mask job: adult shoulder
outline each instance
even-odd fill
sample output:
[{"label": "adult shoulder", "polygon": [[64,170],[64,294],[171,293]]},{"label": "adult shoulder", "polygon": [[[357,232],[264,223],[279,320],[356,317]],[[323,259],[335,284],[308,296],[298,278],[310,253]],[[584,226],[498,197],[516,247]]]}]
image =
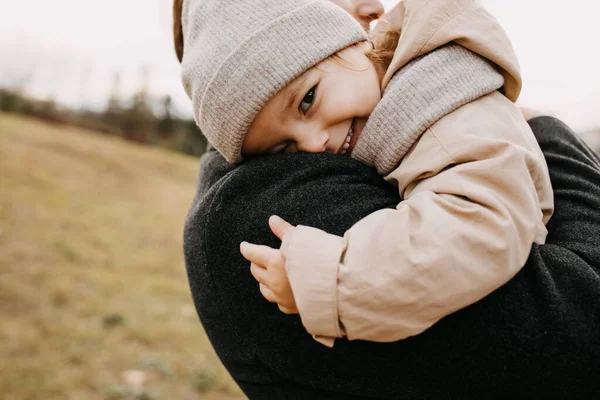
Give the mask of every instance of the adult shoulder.
[{"label": "adult shoulder", "polygon": [[533,246],[527,265],[513,280],[483,300],[444,319],[423,334],[400,342],[385,344],[339,340],[332,350],[318,344],[305,332],[297,316],[287,316],[262,298],[245,262],[239,253],[239,243],[244,240],[278,246],[277,240],[269,231],[266,220],[270,214],[278,214],[294,222],[318,227],[332,233],[341,234],[359,219],[378,209],[394,206],[398,200],[396,190],[387,184],[371,169],[350,159],[324,154],[297,154],[268,157],[248,162],[216,179],[206,194],[197,196],[186,223],[185,240],[186,263],[193,295],[201,320],[214,347],[231,374],[250,397],[274,398],[304,394],[322,397],[350,396],[390,398],[490,397],[491,392],[500,397],[540,397],[544,395],[573,398],[589,397],[600,392],[597,376],[600,368],[600,214],[600,168],[597,158],[563,125],[555,119],[543,118],[531,122],[547,158],[556,195],[556,211],[550,223],[547,245]]}]

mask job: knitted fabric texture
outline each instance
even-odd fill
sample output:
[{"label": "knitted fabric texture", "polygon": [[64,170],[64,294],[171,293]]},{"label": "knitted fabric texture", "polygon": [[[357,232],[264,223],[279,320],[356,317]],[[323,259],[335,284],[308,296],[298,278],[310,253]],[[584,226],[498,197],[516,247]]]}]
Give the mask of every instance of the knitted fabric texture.
[{"label": "knitted fabric texture", "polygon": [[229,162],[241,162],[241,147],[245,136],[253,120],[268,100],[289,83],[307,70],[338,51],[368,38],[358,22],[341,8],[326,0],[184,0],[182,20],[185,49],[182,65],[182,83],[192,102],[195,121],[209,141]]},{"label": "knitted fabric texture", "polygon": [[463,105],[502,87],[504,80],[501,74],[495,70],[492,64],[474,53],[456,44],[449,44],[410,62],[396,73],[385,89],[382,98],[370,116],[360,136],[352,153],[353,157],[369,165],[375,166],[380,174],[386,175],[393,171],[407,152],[416,142],[424,131],[440,119]]}]

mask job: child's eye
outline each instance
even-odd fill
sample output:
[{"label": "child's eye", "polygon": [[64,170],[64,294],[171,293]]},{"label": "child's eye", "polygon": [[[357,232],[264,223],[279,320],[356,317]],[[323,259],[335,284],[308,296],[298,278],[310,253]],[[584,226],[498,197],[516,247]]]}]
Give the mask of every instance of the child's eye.
[{"label": "child's eye", "polygon": [[305,114],[307,113],[311,106],[314,101],[316,89],[316,85],[309,90],[303,98],[301,102],[299,107],[301,111]]}]

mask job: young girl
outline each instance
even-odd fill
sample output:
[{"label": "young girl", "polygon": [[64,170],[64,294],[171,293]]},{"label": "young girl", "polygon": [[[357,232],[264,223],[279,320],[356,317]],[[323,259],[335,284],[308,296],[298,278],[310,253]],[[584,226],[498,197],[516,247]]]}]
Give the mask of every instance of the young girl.
[{"label": "young girl", "polygon": [[286,151],[329,152],[350,155],[377,167],[406,199],[394,210],[381,210],[360,221],[341,238],[313,228],[289,226],[272,218],[271,228],[283,241],[281,250],[243,243],[242,250],[265,297],[287,312],[299,311],[306,330],[330,346],[336,337],[390,342],[420,333],[445,316],[484,297],[510,279],[525,264],[532,242],[543,243],[546,233],[545,225],[552,212],[552,193],[546,165],[532,133],[513,103],[521,87],[515,56],[503,31],[478,2],[471,0],[407,0],[400,4],[373,36],[374,50],[359,25],[343,11],[325,1],[185,0],[182,21],[186,50],[182,64],[183,83],[194,105],[196,121],[210,141],[230,162],[239,162],[245,156]]}]

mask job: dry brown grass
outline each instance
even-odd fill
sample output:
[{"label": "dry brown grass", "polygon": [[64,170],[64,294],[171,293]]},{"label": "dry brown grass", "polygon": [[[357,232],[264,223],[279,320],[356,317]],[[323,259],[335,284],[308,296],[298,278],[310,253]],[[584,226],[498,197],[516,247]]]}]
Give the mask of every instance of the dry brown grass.
[{"label": "dry brown grass", "polygon": [[[74,128],[52,125],[0,112],[0,372],[0,392],[4,400],[45,399],[182,399],[239,397],[239,392],[214,353],[193,310],[182,258],[182,223],[194,190],[198,163],[196,159],[158,149],[133,144]],[[146,382],[138,388],[124,376],[129,369],[145,372]]]}]

